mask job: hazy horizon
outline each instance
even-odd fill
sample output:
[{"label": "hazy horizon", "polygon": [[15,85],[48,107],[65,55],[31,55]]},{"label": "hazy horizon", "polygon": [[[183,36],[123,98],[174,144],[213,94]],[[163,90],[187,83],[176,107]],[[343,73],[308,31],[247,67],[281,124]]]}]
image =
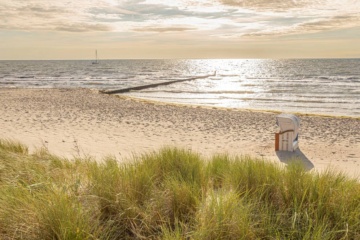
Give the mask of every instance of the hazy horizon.
[{"label": "hazy horizon", "polygon": [[[345,57],[330,57],[326,58],[318,57],[305,57],[301,58],[115,58],[99,59],[97,60],[102,61],[131,60],[135,60],[133,61],[140,60],[318,60],[337,60],[335,59],[344,60],[349,59],[349,60],[353,59],[355,60],[360,59],[360,57],[347,58]],[[77,59],[73,58],[75,59],[0,59],[0,61],[94,61],[94,59],[92,58]]]},{"label": "hazy horizon", "polygon": [[332,58],[360,58],[360,0],[218,0],[179,0],[173,1],[159,0],[80,0],[72,2],[62,1],[48,3],[41,0],[2,0],[0,6],[0,60],[79,60],[94,59],[96,48],[100,59],[256,59]]}]

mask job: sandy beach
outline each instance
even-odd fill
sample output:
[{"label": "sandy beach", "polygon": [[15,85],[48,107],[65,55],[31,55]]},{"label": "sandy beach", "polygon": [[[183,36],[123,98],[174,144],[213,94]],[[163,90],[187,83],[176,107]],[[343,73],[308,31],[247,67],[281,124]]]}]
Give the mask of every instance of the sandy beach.
[{"label": "sandy beach", "polygon": [[289,162],[291,157],[298,156],[304,163],[309,170],[323,171],[329,167],[344,172],[350,176],[360,177],[360,119],[318,116],[297,115],[301,118],[300,139],[300,149],[293,153],[289,152],[274,152],[274,133],[278,131],[275,117],[278,113],[252,111],[248,110],[212,108],[159,103],[119,96],[101,94],[94,90],[78,89],[0,89],[0,138],[19,141],[29,146],[30,152],[45,146],[52,153],[66,157],[81,156],[92,156],[100,161],[107,155],[115,156],[119,161],[128,161],[132,156],[159,149],[164,146],[175,146],[193,150],[207,156],[217,153],[227,153],[231,155],[249,155],[284,163]]}]

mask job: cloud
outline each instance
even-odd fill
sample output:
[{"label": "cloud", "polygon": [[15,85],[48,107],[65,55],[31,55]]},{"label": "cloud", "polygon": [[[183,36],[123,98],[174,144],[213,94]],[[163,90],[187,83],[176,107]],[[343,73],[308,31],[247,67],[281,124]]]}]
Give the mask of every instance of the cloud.
[{"label": "cloud", "polygon": [[[360,26],[360,0],[317,0],[312,1],[280,0],[219,0],[224,5],[236,7],[241,11],[247,9],[253,12],[253,16],[248,18],[257,24],[248,23],[248,27],[243,27],[241,31],[227,31],[224,35],[219,31],[220,35],[229,38],[252,38],[265,37],[269,38],[279,36],[307,34],[337,30]],[[237,23],[241,23],[243,19],[240,19]]]},{"label": "cloud", "polygon": [[321,18],[313,20],[303,22],[292,26],[286,27],[281,27],[263,30],[255,31],[251,33],[244,34],[243,37],[269,37],[274,36],[295,35],[308,34],[320,32],[337,30],[355,27],[360,25],[360,15],[349,16],[347,15],[341,15],[328,18]]},{"label": "cloud", "polygon": [[25,6],[22,6],[16,9],[17,11],[30,14],[30,15],[33,14],[35,15],[40,13],[47,14],[56,14],[66,12],[66,9],[64,8],[53,6],[45,6],[37,4],[29,4]]},{"label": "cloud", "polygon": [[335,16],[331,18],[327,19],[320,20],[312,22],[306,22],[298,26],[297,29],[305,31],[322,31],[335,29],[340,28],[347,28],[357,26],[359,26],[360,22],[360,15],[355,16],[342,15],[338,15],[340,16]]},{"label": "cloud", "polygon": [[72,32],[84,32],[103,31],[110,31],[111,29],[110,27],[104,24],[88,24],[84,23],[70,24],[62,24],[60,23],[56,25],[55,30],[61,31]]},{"label": "cloud", "polygon": [[269,10],[269,9],[279,11],[285,11],[289,9],[297,8],[301,8],[310,4],[314,2],[314,0],[313,1],[305,0],[220,0],[221,3],[225,5],[234,6],[244,8],[254,9]]},{"label": "cloud", "polygon": [[83,1],[73,1],[67,2],[59,1],[50,3],[46,1],[36,0],[20,1],[22,0],[3,0],[0,4],[0,17],[7,25],[1,29],[20,30],[33,31],[31,30],[62,31],[80,32],[89,31],[107,31],[112,28],[104,25],[104,24],[90,21],[91,15],[89,11],[93,5],[88,3],[92,1],[87,2]]},{"label": "cloud", "polygon": [[137,28],[133,29],[134,31],[143,32],[155,32],[159,33],[172,32],[181,32],[195,30],[195,28],[187,27],[146,27],[142,28]]}]

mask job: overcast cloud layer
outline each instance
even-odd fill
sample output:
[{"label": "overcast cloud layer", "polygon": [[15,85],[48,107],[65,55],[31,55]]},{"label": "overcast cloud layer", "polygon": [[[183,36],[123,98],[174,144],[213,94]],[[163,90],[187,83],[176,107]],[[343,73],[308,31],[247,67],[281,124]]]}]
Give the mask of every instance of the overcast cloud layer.
[{"label": "overcast cloud layer", "polygon": [[0,5],[0,29],[32,31],[31,30],[77,32],[110,32],[157,33],[188,32],[192,34],[205,34],[220,38],[262,37],[278,35],[300,34],[347,28],[360,26],[360,0],[268,0],[136,0],[87,0],[67,1],[23,0],[1,0]]},{"label": "overcast cloud layer", "polygon": [[78,0],[74,1],[66,0],[51,1],[47,0],[0,0],[0,59],[88,59],[93,58],[94,49],[98,49],[100,58],[107,59],[150,58],[279,58],[360,57],[360,0]]}]

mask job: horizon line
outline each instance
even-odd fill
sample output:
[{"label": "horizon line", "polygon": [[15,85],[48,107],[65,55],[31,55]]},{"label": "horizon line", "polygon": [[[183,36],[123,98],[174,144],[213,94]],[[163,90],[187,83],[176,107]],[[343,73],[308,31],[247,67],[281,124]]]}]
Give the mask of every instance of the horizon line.
[{"label": "horizon line", "polygon": [[[112,58],[98,59],[98,61],[102,61],[121,60],[307,60],[305,59],[311,60],[332,59],[360,59],[360,57],[305,57],[283,58],[254,58],[248,57],[250,58]],[[0,61],[93,61],[93,59],[85,58],[87,59],[0,59]]]}]

